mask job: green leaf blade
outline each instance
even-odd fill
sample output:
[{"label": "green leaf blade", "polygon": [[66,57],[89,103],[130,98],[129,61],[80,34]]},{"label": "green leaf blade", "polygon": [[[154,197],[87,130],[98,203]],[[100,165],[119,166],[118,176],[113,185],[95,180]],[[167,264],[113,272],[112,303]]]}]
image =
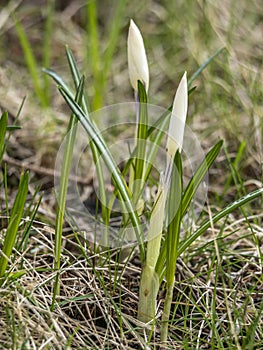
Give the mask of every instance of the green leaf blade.
[{"label": "green leaf blade", "polygon": [[5,150],[5,138],[7,129],[8,117],[8,113],[6,110],[2,115],[0,121],[0,162],[1,164],[2,160]]},{"label": "green leaf blade", "polygon": [[207,172],[217,157],[220,151],[223,144],[223,140],[220,140],[207,154],[202,162],[189,182],[184,192],[182,203],[182,215],[184,215],[188,208],[192,199],[196,192],[199,186]]},{"label": "green leaf blade", "polygon": [[214,224],[238,208],[255,199],[263,194],[263,188],[259,188],[261,189],[256,190],[245,196],[233,202],[213,216],[210,220],[205,221],[194,233],[183,242],[180,245],[178,251],[178,256],[180,256],[191,244],[213,224]]},{"label": "green leaf blade", "polygon": [[139,246],[142,262],[144,259],[144,251],[143,238],[140,221],[137,213],[131,200],[131,194],[125,181],[111,154],[106,146],[104,141],[102,137],[80,107],[72,98],[62,86],[59,90],[61,94],[86,131],[90,138],[96,146],[102,157],[107,167],[111,173],[114,181],[117,187],[126,208],[129,216],[134,227],[135,232]]},{"label": "green leaf blade", "polygon": [[166,275],[167,285],[173,284],[175,271],[176,267],[177,251],[179,242],[180,230],[182,215],[182,191],[183,187],[182,174],[182,167],[181,156],[179,151],[177,151],[175,157],[174,157],[170,188],[168,200],[168,223],[167,234],[166,241],[167,239],[166,260]]},{"label": "green leaf blade", "polygon": [[8,227],[6,233],[5,237],[2,251],[4,255],[0,256],[0,278],[4,276],[7,267],[8,261],[15,243],[19,225],[22,217],[27,196],[28,192],[29,175],[29,171],[27,171],[21,176],[17,194],[15,200],[14,205],[12,210]]}]

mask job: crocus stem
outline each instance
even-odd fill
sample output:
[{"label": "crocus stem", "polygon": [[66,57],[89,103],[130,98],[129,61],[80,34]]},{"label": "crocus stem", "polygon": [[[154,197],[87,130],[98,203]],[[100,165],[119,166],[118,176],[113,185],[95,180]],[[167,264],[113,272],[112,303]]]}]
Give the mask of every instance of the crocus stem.
[{"label": "crocus stem", "polygon": [[173,296],[174,280],[173,281],[171,284],[167,285],[166,295],[165,299],[164,308],[162,316],[161,333],[161,342],[163,342],[167,341],[168,333],[168,326],[169,318]]},{"label": "crocus stem", "polygon": [[156,313],[156,300],[159,288],[160,282],[159,275],[157,274],[155,269],[160,250],[162,234],[163,222],[166,197],[167,192],[163,185],[161,178],[157,195],[155,201],[153,211],[151,216],[149,229],[148,232],[148,240],[146,258],[145,264],[142,269],[142,273],[141,277],[140,286],[138,310],[138,319],[143,322],[148,322],[154,318]]},{"label": "crocus stem", "polygon": [[157,296],[159,289],[159,277],[154,268],[147,265],[144,265],[142,269],[141,279],[140,284],[139,298],[138,309],[138,319],[145,323],[149,322],[155,318],[156,310],[156,302]]}]

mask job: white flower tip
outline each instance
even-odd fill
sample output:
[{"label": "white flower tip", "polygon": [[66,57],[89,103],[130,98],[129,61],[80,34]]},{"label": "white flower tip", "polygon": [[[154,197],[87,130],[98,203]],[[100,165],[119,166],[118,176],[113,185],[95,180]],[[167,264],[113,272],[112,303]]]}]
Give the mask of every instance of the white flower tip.
[{"label": "white flower tip", "polygon": [[185,72],[179,84],[174,100],[172,112],[170,122],[168,133],[167,150],[168,156],[173,159],[178,148],[181,153],[183,143],[184,131],[186,120],[188,104],[188,97],[187,76],[187,72]]},{"label": "white flower tip", "polygon": [[138,28],[133,20],[134,19],[130,19],[130,25],[129,30],[132,30],[136,31],[140,33],[139,29]]},{"label": "white flower tip", "polygon": [[188,90],[187,75],[187,71],[185,71],[181,80],[181,81],[179,85],[181,84],[183,85],[184,93],[186,94],[185,98],[186,96],[186,101],[188,101]]},{"label": "white flower tip", "polygon": [[135,91],[139,90],[138,89],[137,82],[139,79],[144,85],[147,93],[149,84],[149,72],[146,54],[145,50],[142,36],[139,29],[131,18],[130,23],[128,37],[128,61],[129,73],[131,84]]}]

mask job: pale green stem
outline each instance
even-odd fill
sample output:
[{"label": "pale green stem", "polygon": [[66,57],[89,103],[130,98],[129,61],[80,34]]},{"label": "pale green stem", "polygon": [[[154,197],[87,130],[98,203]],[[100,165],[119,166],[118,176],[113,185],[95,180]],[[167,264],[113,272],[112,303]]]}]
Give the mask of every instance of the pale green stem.
[{"label": "pale green stem", "polygon": [[163,188],[163,184],[161,183],[157,194],[150,222],[148,233],[148,239],[146,259],[145,265],[142,268],[142,272],[140,284],[139,298],[138,309],[138,319],[143,322],[148,322],[155,318],[156,310],[156,300],[159,289],[160,282],[159,276],[155,270],[156,265],[160,250],[161,241],[165,206],[167,191]]},{"label": "pale green stem", "polygon": [[163,342],[167,341],[168,333],[168,325],[171,307],[172,302],[173,298],[174,278],[172,282],[167,286],[166,296],[165,299],[164,308],[162,316],[161,333],[161,342]]},{"label": "pale green stem", "polygon": [[156,312],[156,300],[159,289],[159,277],[154,268],[146,265],[144,265],[142,269],[141,279],[140,284],[139,298],[138,309],[138,319],[142,322],[147,323],[154,320]]}]

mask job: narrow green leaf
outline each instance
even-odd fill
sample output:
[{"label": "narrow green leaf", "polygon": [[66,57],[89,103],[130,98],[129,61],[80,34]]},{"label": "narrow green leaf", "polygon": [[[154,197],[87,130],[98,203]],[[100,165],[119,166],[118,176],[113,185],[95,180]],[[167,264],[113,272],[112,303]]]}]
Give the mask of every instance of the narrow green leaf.
[{"label": "narrow green leaf", "polygon": [[2,115],[0,121],[0,164],[2,161],[3,155],[5,151],[5,137],[7,129],[8,116],[8,112],[6,110]]},{"label": "narrow green leaf", "polygon": [[137,150],[135,158],[134,180],[136,180],[133,193],[134,199],[134,203],[137,203],[141,191],[143,187],[144,181],[143,177],[145,165],[146,153],[146,144],[148,124],[147,98],[146,91],[142,83],[138,80],[138,95],[139,99],[138,108],[138,112],[139,118],[137,128],[137,133],[136,148]]},{"label": "narrow green leaf", "polygon": [[[90,143],[94,161],[95,165],[96,163],[96,168],[98,179],[100,191],[101,203],[106,203],[106,192],[100,155],[97,149],[94,145],[92,139]],[[73,55],[70,49],[66,46],[66,52],[68,61],[72,76],[75,86],[78,86],[80,78],[80,74],[75,60]],[[61,77],[52,70],[44,68],[43,71],[51,77],[58,84],[64,89],[71,98],[73,98],[73,94],[68,87]],[[85,114],[85,116],[93,126],[93,127],[97,134],[99,134],[99,131],[96,126],[92,121],[88,112],[88,105],[84,95],[81,104]],[[107,227],[109,219],[109,215],[108,208],[104,205],[102,205],[102,217]],[[103,243],[107,246],[106,242]]]},{"label": "narrow green leaf", "polygon": [[188,81],[188,88],[189,90],[193,82],[202,72],[212,61],[215,57],[217,57],[224,49],[225,51],[225,47],[221,47],[223,48],[220,48],[212,55],[196,70]]},{"label": "narrow green leaf", "polygon": [[173,296],[173,291],[174,285],[178,246],[179,242],[182,213],[181,207],[182,201],[182,190],[183,186],[182,175],[182,170],[181,155],[178,149],[175,155],[173,163],[173,167],[172,171],[171,178],[170,192],[168,198],[168,220],[169,224],[167,229],[166,246],[166,276],[167,286],[163,312],[162,316],[161,333],[161,341],[167,341],[168,329],[168,324],[170,316],[171,307]]},{"label": "narrow green leaf", "polygon": [[95,128],[78,104],[77,104],[63,87],[60,87],[59,90],[61,94],[73,112],[77,117],[86,131],[89,136],[93,141],[105,162],[105,163],[112,175],[112,177],[118,189],[132,223],[134,227],[135,232],[139,246],[141,256],[141,260],[144,261],[144,251],[143,238],[141,229],[141,225],[136,211],[132,203],[131,198],[131,194],[124,179],[123,178],[121,173],[111,154],[106,146],[104,141],[101,135]]},{"label": "narrow green leaf", "polygon": [[7,163],[4,164],[3,175],[4,192],[5,194],[5,211],[8,218],[8,224],[10,219],[9,216],[9,211],[8,196],[9,192],[8,188],[7,173]]},{"label": "narrow green leaf", "polygon": [[[66,198],[68,185],[68,181],[70,170],[72,157],[76,135],[76,126],[77,120],[74,115],[74,113],[72,113],[69,124],[66,137],[65,149],[64,150],[62,167],[61,171],[62,175],[60,179],[60,184],[58,196],[58,205],[56,218],[55,239],[55,262],[54,266],[56,270],[60,268],[60,259],[61,251],[62,235],[63,225],[65,212],[66,202]],[[76,102],[79,104],[82,99],[83,92],[84,86],[84,76],[80,81],[77,91],[76,96]]]},{"label": "narrow green leaf", "polygon": [[87,25],[86,29],[87,33],[87,41],[86,45],[87,49],[86,54],[87,52],[86,58],[87,66],[91,66],[94,79],[93,83],[95,92],[94,98],[92,106],[94,110],[101,108],[102,101],[101,80],[101,65],[100,48],[100,44],[98,26],[97,5],[96,1],[92,0],[87,2],[86,6],[87,14]]},{"label": "narrow green leaf", "polygon": [[[97,174],[98,182],[99,187],[100,191],[101,215],[106,227],[108,227],[110,214],[110,211],[105,203],[107,203],[107,198],[104,177],[102,163],[99,152],[93,142],[91,140],[90,145]],[[80,77],[80,73],[77,66],[76,62],[71,50],[66,46],[66,52],[68,61],[75,87],[77,87],[79,83]],[[87,98],[85,97],[85,93],[84,91],[81,103],[79,103],[82,107],[86,115],[89,116],[89,107],[87,102]],[[100,243],[105,246],[109,246],[109,241],[107,232],[107,228],[104,236],[103,234],[103,241]],[[89,118],[92,123],[93,121]]]},{"label": "narrow green leaf", "polygon": [[176,265],[177,253],[179,241],[181,220],[182,216],[182,189],[183,185],[182,180],[182,170],[181,155],[178,149],[174,158],[171,179],[170,189],[168,199],[168,220],[169,224],[167,230],[167,234],[166,241],[167,239],[166,260],[166,276],[167,284],[169,285],[173,284]]},{"label": "narrow green leaf", "polygon": [[138,88],[138,92],[139,102],[141,103],[145,103],[146,105],[147,101],[147,93],[145,89],[145,87],[141,81],[139,80],[137,82]]},{"label": "narrow green leaf", "polygon": [[7,128],[6,126],[7,131],[11,131],[12,132],[13,131],[22,129],[22,127],[18,125],[7,125]]},{"label": "narrow green leaf", "polygon": [[[36,216],[38,212],[39,207],[41,203],[42,198],[42,194],[39,199],[37,201],[33,208],[30,207],[30,204],[27,208],[27,211],[30,210],[29,213],[29,219],[25,228],[23,236],[17,247],[17,250],[20,251],[22,250],[25,251],[30,232],[32,226]],[[25,211],[25,215],[27,214]],[[38,192],[38,191],[39,190],[35,191]],[[35,197],[34,195],[33,197]],[[36,196],[36,193],[35,194]]]},{"label": "narrow green leaf", "polygon": [[246,144],[243,140],[240,144],[237,154],[234,161],[232,162],[225,146],[224,149],[226,156],[231,172],[231,173],[226,182],[225,182],[223,194],[227,194],[226,193],[232,181],[234,181],[235,184],[238,191],[238,195],[241,196],[246,194],[246,193],[242,179],[241,179],[237,169],[241,158],[244,152],[244,151]]},{"label": "narrow green leaf", "polygon": [[3,148],[2,153],[0,157],[1,160],[3,156],[7,145],[11,136],[11,132],[14,130],[22,128],[21,127],[16,125],[17,122],[22,110],[23,106],[25,102],[25,97],[24,97],[19,107],[17,114],[15,118],[14,123],[13,125],[8,125],[6,126],[6,130],[9,131],[9,132],[6,138],[5,143],[4,150]]},{"label": "narrow green leaf", "polygon": [[[74,100],[74,95],[68,86],[58,74],[52,70],[51,69],[43,68],[42,70],[52,78],[58,85],[60,87],[65,91],[67,96],[71,99]],[[84,114],[86,119],[88,120],[91,125],[92,123],[92,127],[97,134],[99,134],[99,131],[96,125],[91,121],[90,116],[87,110],[87,105],[85,104],[83,104]],[[103,139],[100,140],[106,145],[105,144]],[[77,78],[77,75],[75,75],[75,78]],[[79,82],[79,80],[76,80],[76,82]],[[77,72],[73,73],[76,74],[76,73]],[[61,90],[60,88],[58,89]],[[83,103],[83,99],[82,102]]]},{"label": "narrow green leaf", "polygon": [[217,222],[221,219],[228,215],[236,209],[240,207],[258,197],[262,195],[263,193],[263,188],[260,188],[241,198],[228,205],[227,207],[220,211],[211,218],[211,220],[208,220],[201,225],[194,233],[183,242],[180,245],[178,251],[178,255],[176,256],[179,256],[201,235],[210,227],[211,227],[211,224],[215,224]]},{"label": "narrow green leaf", "polygon": [[196,90],[197,86],[195,86],[193,87],[188,90],[188,94],[189,96]]},{"label": "narrow green leaf", "polygon": [[160,250],[160,255],[159,253],[158,259],[156,264],[155,269],[156,272],[159,277],[160,284],[162,282],[163,278],[165,275],[165,264],[167,252],[166,253],[167,245],[167,240],[164,240]]},{"label": "narrow green leaf", "polygon": [[81,301],[88,301],[86,300],[91,299],[95,296],[94,295],[93,293],[88,293],[90,294],[86,294],[70,298],[66,298],[64,299],[60,302],[58,302],[59,307],[60,306],[63,306],[70,303]]},{"label": "narrow green leaf", "polygon": [[182,203],[182,215],[184,215],[189,206],[189,205],[199,186],[205,175],[211,166],[218,155],[222,146],[223,142],[221,139],[210,151],[209,151],[191,179],[188,184],[184,192]]},{"label": "narrow green leaf", "polygon": [[[59,190],[57,200],[58,204],[56,213],[55,234],[55,243],[54,256],[55,254],[54,268],[59,271],[60,267],[61,255],[62,240],[63,226],[65,214],[66,206],[66,201],[69,175],[71,166],[73,152],[77,129],[76,127],[78,120],[72,112],[67,130],[64,152],[62,164],[61,175],[59,186]],[[53,312],[55,304],[56,297],[59,293],[60,285],[59,277],[59,273],[57,273],[53,289],[53,296],[51,305],[51,309]],[[82,99],[84,87],[84,77],[81,78],[77,90],[75,99],[77,103],[80,103]]]},{"label": "narrow green leaf", "polygon": [[[169,110],[165,111],[160,117],[154,124],[152,127],[148,128],[147,133],[147,140],[153,133],[153,132],[157,130],[156,134],[152,138],[152,140],[151,140],[155,147],[151,147],[148,154],[147,155],[147,165],[145,173],[144,180],[145,182],[148,178],[152,167],[152,161],[155,157],[158,150],[158,146],[159,146],[164,135],[168,125],[172,107],[172,105]],[[126,163],[122,172],[124,176],[126,175],[128,171],[132,161],[137,151],[137,145],[132,152],[130,157],[128,161]]]},{"label": "narrow green leaf", "polygon": [[106,49],[105,54],[103,58],[103,69],[102,73],[103,75],[102,80],[103,86],[103,90],[105,90],[107,81],[108,74],[110,66],[113,56],[115,50],[118,44],[119,40],[120,32],[122,28],[122,22],[125,17],[126,6],[127,4],[127,0],[121,0],[123,1],[116,0],[115,3],[114,11],[112,11],[113,15],[113,18],[110,18],[108,22],[109,24],[107,32],[109,33],[109,37],[107,41],[108,45]]},{"label": "narrow green leaf", "polygon": [[80,73],[77,66],[75,59],[72,53],[72,52],[68,46],[66,46],[66,53],[68,62],[71,72],[72,77],[75,85],[76,90],[78,86],[79,85],[80,77]]},{"label": "narrow green leaf", "polygon": [[[42,53],[43,51],[43,66],[47,68],[50,64],[51,53],[52,45],[51,46],[52,38],[52,32],[55,8],[55,1],[53,0],[49,0],[47,1],[46,10],[46,19],[44,31],[43,48]],[[45,74],[44,79],[44,90],[46,98],[47,104],[49,104],[50,96],[50,91],[49,80],[47,76]]]},{"label": "narrow green leaf", "polygon": [[29,173],[27,170],[23,175],[21,175],[18,191],[11,214],[9,224],[6,232],[2,251],[4,255],[1,255],[0,260],[0,277],[3,277],[5,273],[10,255],[14,246],[18,230],[19,225],[22,217],[27,196],[28,191]]},{"label": "narrow green leaf", "polygon": [[15,17],[14,22],[15,20],[15,25],[16,29],[25,57],[26,61],[32,80],[35,92],[39,100],[43,107],[46,107],[48,103],[45,95],[43,92],[40,81],[38,71],[38,66],[31,46],[29,42],[25,31],[22,25],[19,20]]},{"label": "narrow green leaf", "polygon": [[16,281],[17,280],[21,277],[27,273],[27,270],[18,270],[20,271],[11,272],[8,276],[8,280],[12,281]]},{"label": "narrow green leaf", "polygon": [[160,133],[160,131],[163,132],[167,129],[169,122],[171,114],[172,108],[173,107],[172,105],[167,109],[168,110],[163,113],[162,114],[157,120],[154,124],[154,125],[149,128],[148,131],[148,137],[157,129]]},{"label": "narrow green leaf", "polygon": [[42,68],[42,71],[50,76],[59,86],[63,87],[63,89],[72,97],[70,98],[74,98],[74,96],[70,89],[69,89],[67,85],[63,80],[56,72],[51,69],[46,68]]}]

